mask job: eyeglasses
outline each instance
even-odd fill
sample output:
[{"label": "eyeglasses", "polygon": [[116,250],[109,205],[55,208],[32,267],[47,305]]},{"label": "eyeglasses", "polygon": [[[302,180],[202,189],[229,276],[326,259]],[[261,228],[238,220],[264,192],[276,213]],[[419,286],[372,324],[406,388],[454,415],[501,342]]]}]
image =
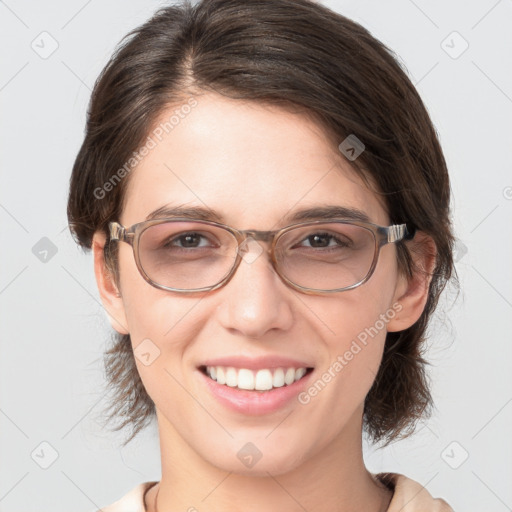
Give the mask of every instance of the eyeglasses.
[{"label": "eyeglasses", "polygon": [[[385,245],[414,237],[414,231],[408,231],[406,224],[393,225],[386,227],[367,222],[343,219],[318,220],[295,224],[276,231],[240,230],[212,221],[195,220],[187,218],[173,218],[144,221],[127,228],[116,222],[109,223],[110,240],[126,242],[132,246],[136,265],[143,278],[154,287],[175,292],[185,293],[215,290],[223,286],[231,279],[243,259],[249,264],[264,251],[258,241],[269,243],[270,261],[275,271],[286,284],[300,292],[318,294],[344,291],[358,287],[369,279],[375,270],[380,250]],[[250,245],[254,247],[254,251],[249,252]]]}]

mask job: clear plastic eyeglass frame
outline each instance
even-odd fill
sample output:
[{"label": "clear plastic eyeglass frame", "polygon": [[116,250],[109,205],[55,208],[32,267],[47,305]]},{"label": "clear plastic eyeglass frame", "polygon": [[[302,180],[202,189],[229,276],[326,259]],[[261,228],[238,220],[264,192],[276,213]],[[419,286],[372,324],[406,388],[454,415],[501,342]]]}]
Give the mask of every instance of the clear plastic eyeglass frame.
[{"label": "clear plastic eyeglass frame", "polygon": [[[272,266],[281,279],[290,287],[303,293],[317,295],[340,292],[356,288],[369,280],[376,267],[381,248],[388,244],[412,239],[415,233],[414,229],[408,230],[406,223],[387,226],[381,226],[373,223],[350,219],[335,218],[296,223],[274,231],[246,230],[238,230],[229,226],[212,221],[198,220],[186,217],[173,217],[144,221],[127,228],[116,222],[109,222],[110,241],[120,241],[125,242],[132,246],[135,261],[138,269],[143,278],[151,285],[159,289],[181,293],[194,293],[214,290],[226,285],[235,273],[243,258],[243,251],[239,249],[249,238],[270,244],[269,253]],[[207,287],[191,289],[178,289],[159,284],[151,279],[142,267],[139,255],[139,240],[142,233],[149,227],[169,222],[191,222],[224,229],[234,236],[238,243],[236,258],[230,271],[216,284]],[[289,279],[280,271],[274,250],[280,237],[292,229],[334,222],[362,227],[373,233],[375,243],[373,259],[370,268],[364,277],[354,284],[346,287],[333,289],[317,289],[300,286]]]}]

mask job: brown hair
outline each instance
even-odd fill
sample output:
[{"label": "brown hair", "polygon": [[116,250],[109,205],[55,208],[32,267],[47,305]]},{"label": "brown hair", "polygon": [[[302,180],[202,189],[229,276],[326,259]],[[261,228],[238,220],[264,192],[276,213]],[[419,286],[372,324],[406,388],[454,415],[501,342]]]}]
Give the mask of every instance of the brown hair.
[{"label": "brown hair", "polygon": [[[425,309],[416,324],[400,332],[388,332],[381,366],[364,404],[364,428],[373,440],[391,441],[411,433],[417,420],[430,412],[432,401],[425,372],[424,347],[427,325],[445,285],[454,272],[452,255],[453,237],[449,216],[450,188],[445,160],[434,128],[422,100],[391,51],[358,24],[320,5],[307,0],[203,0],[194,5],[188,1],[161,9],[142,26],[128,34],[95,83],[89,107],[85,139],[74,164],[70,183],[68,217],[72,233],[81,247],[90,248],[94,232],[107,230],[108,222],[119,219],[129,174],[107,190],[105,186],[141,146],[162,110],[191,96],[211,91],[233,98],[294,108],[311,117],[324,128],[336,145],[352,134],[365,143],[365,151],[350,165],[383,196],[392,223],[405,222],[431,236],[436,244],[437,256]],[[114,345],[104,354],[107,380],[111,392],[108,420],[121,419],[115,431],[131,425],[128,442],[155,416],[155,408],[138,375],[129,336],[114,335]],[[400,269],[410,275],[414,271],[408,246],[399,242],[397,251]],[[106,263],[116,277],[115,243],[105,245]]]}]

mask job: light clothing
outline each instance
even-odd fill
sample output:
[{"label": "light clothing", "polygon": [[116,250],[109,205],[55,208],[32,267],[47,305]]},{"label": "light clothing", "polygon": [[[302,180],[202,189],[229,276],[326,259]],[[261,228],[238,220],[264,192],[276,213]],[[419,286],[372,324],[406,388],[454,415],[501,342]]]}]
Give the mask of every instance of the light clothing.
[{"label": "light clothing", "polygon": [[[380,473],[375,475],[378,479],[394,491],[393,497],[389,506],[387,512],[453,512],[453,509],[442,499],[434,499],[426,489],[417,482],[403,475],[395,473]],[[135,487],[119,500],[112,504],[95,512],[146,512],[144,505],[144,496],[145,492],[158,482],[153,481],[141,483]]]}]

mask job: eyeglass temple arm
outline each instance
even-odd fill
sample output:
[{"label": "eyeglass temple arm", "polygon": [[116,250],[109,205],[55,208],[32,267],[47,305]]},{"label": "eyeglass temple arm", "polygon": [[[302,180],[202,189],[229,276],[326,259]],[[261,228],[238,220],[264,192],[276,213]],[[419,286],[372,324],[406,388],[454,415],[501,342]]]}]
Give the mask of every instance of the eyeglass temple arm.
[{"label": "eyeglass temple arm", "polygon": [[416,229],[413,227],[408,228],[406,224],[400,224],[398,225],[394,225],[390,226],[386,229],[387,239],[387,243],[393,243],[404,239],[407,240],[413,239],[415,234]]},{"label": "eyeglass temple arm", "polygon": [[109,224],[110,236],[110,240],[113,241],[121,241],[125,239],[125,228],[120,224],[116,222],[110,222]]}]

